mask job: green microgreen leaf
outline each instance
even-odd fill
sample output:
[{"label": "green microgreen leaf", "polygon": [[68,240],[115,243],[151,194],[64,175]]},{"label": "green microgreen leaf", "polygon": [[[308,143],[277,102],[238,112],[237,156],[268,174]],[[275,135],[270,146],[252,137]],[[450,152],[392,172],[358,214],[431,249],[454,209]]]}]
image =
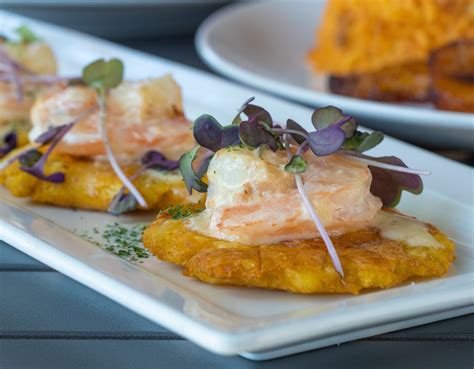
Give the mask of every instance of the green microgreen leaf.
[{"label": "green microgreen leaf", "polygon": [[263,145],[267,146],[273,151],[277,151],[281,144],[277,141],[279,141],[264,124],[260,124],[255,122],[246,121],[239,124],[239,133],[240,141],[247,146],[253,148],[257,148]]},{"label": "green microgreen leaf", "polygon": [[307,162],[302,156],[298,155],[293,155],[295,156],[292,156],[289,162],[285,167],[285,171],[292,173],[302,173],[306,171],[307,166]]},{"label": "green microgreen leaf", "polygon": [[31,149],[23,154],[19,157],[19,161],[22,167],[27,168],[31,168],[39,161],[43,154],[39,151],[35,149]]},{"label": "green microgreen leaf", "polygon": [[18,35],[20,38],[20,42],[23,43],[31,43],[37,41],[41,40],[40,39],[37,35],[35,35],[31,29],[25,25],[23,25],[15,29],[15,31]]},{"label": "green microgreen leaf", "polygon": [[201,169],[202,167],[196,172],[193,167],[193,163],[197,157],[198,149],[199,151],[200,146],[196,146],[195,148],[188,152],[182,155],[179,161],[179,168],[187,189],[190,194],[192,194],[192,190],[194,189],[199,192],[206,192],[208,185],[201,180],[206,171]]},{"label": "green microgreen leaf", "polygon": [[357,148],[358,153],[359,152],[363,152],[371,149],[381,143],[384,138],[384,136],[382,132],[376,131],[371,133],[366,137],[362,141]]},{"label": "green microgreen leaf", "polygon": [[[321,108],[317,109],[313,112],[311,119],[314,127],[318,130],[323,129],[331,125],[336,124],[342,120],[346,117],[341,110],[335,107],[331,106]],[[344,131],[346,138],[352,137],[357,128],[357,124],[353,118],[349,120],[340,127]]]},{"label": "green microgreen leaf", "polygon": [[346,140],[343,145],[342,148],[346,150],[352,150],[360,153],[371,149],[379,144],[383,140],[384,136],[382,132],[375,131],[371,133],[356,131],[353,136],[347,139]]},{"label": "green microgreen leaf", "polygon": [[124,71],[123,63],[117,59],[113,59],[106,61],[103,59],[99,59],[86,66],[83,70],[82,78],[85,83],[99,91],[117,87],[121,82],[123,78],[123,69]]}]

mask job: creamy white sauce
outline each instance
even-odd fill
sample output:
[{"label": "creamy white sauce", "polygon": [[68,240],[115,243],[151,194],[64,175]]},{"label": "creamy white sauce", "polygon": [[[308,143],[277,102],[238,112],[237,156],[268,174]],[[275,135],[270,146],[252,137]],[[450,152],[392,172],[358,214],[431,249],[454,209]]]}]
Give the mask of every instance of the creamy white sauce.
[{"label": "creamy white sauce", "polygon": [[[284,171],[283,167],[287,160],[284,154],[280,155],[267,151],[269,157],[263,160],[258,150],[220,150],[211,161],[208,171],[209,186],[206,203],[206,210],[186,222],[188,229],[219,239],[238,242],[248,245],[274,244],[285,241],[319,238],[319,233],[300,200],[300,196],[294,182],[293,175]],[[364,228],[373,227],[380,229],[381,237],[391,240],[403,242],[410,246],[443,247],[430,233],[427,225],[414,219],[397,214],[381,211],[381,201],[370,193],[371,175],[366,166],[353,164],[338,156],[330,156],[320,158],[308,157],[308,170],[304,174],[305,189],[321,221],[331,237]]]},{"label": "creamy white sauce", "polygon": [[379,229],[382,237],[390,240],[403,242],[412,247],[430,247],[437,248],[444,247],[430,233],[426,224],[415,219],[398,214],[383,211],[379,211],[376,215],[371,223],[371,225]]},{"label": "creamy white sauce", "polygon": [[[394,241],[403,242],[412,247],[426,247],[440,248],[445,247],[433,237],[429,231],[428,226],[424,223],[412,218],[398,214],[380,210],[368,225],[380,229],[380,234],[383,238]],[[198,215],[190,218],[186,222],[187,228],[207,236],[216,237],[233,241],[227,237],[219,237],[219,235],[211,234],[209,227],[210,219],[210,213],[208,209]]]}]

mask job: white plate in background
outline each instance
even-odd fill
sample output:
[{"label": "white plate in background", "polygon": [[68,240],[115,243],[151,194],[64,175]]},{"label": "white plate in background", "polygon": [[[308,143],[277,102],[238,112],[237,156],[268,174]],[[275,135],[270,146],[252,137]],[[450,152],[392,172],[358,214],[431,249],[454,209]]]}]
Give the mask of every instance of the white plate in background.
[{"label": "white plate in background", "polygon": [[[473,172],[470,168],[388,137],[384,143],[374,150],[375,155],[399,154],[409,166],[433,170],[433,175],[425,179],[425,191],[422,196],[404,195],[400,209],[437,225],[457,242],[457,259],[446,277],[431,280],[417,281],[387,290],[373,290],[357,296],[345,295],[300,295],[270,290],[209,285],[181,275],[180,267],[150,257],[142,264],[125,261],[77,235],[86,231],[95,238],[93,228],[104,229],[106,225],[116,221],[126,225],[152,221],[154,213],[116,217],[103,213],[59,208],[31,203],[27,200],[13,197],[0,188],[0,238],[18,249],[155,322],[213,352],[226,355],[240,354],[253,359],[266,359],[342,342],[472,312],[473,248],[472,220],[474,211],[472,205]],[[185,113],[191,118],[203,113],[210,113],[223,122],[230,122],[238,107],[250,96],[256,96],[256,102],[267,108],[278,121],[289,117],[309,126],[311,110],[223,80],[210,74],[69,30],[5,13],[0,11],[0,23],[7,31],[25,23],[52,45],[58,57],[61,73],[76,76],[84,65],[100,57],[117,57],[124,60],[127,78],[142,78],[171,72],[183,89]]]},{"label": "white plate in background", "polygon": [[200,27],[196,36],[196,46],[199,53],[206,63],[217,71],[231,78],[266,91],[313,106],[335,105],[363,121],[366,126],[386,132],[399,138],[433,147],[468,149],[474,150],[474,114],[436,110],[432,107],[412,104],[392,104],[353,98],[335,94],[323,87],[314,87],[314,77],[305,64],[305,56],[315,43],[315,32],[325,5],[325,0],[270,0],[264,1],[243,2],[223,8],[211,15]]}]

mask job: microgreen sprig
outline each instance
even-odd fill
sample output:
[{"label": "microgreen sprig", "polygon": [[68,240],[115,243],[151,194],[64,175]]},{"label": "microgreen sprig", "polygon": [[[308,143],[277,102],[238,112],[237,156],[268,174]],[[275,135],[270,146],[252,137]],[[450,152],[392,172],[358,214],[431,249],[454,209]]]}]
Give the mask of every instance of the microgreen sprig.
[{"label": "microgreen sprig", "polygon": [[22,25],[15,29],[15,33],[19,36],[19,42],[22,43],[26,43],[26,44],[35,42],[41,40],[28,26],[24,25]]},{"label": "microgreen sprig", "polygon": [[123,78],[123,63],[117,59],[113,59],[106,61],[102,58],[91,63],[83,69],[82,78],[84,82],[95,90],[99,107],[99,131],[110,163],[115,173],[124,185],[142,207],[147,209],[147,204],[145,200],[138,190],[124,173],[115,157],[109,140],[106,123],[106,95],[109,90],[118,86],[121,82]]},{"label": "microgreen sprig", "polygon": [[[333,263],[334,267],[343,280],[344,276],[344,272],[339,258],[331,239],[317,214],[315,209],[304,188],[303,180],[300,174],[306,170],[307,165],[305,160],[301,156],[297,155],[292,156],[289,143],[288,136],[286,133],[283,138],[288,157],[290,161],[285,168],[285,170],[294,173],[295,183],[303,203],[308,213],[313,221],[327,248],[329,254]],[[300,170],[296,171],[292,170],[296,163],[299,163],[299,167],[305,170]],[[289,171],[288,166],[291,166]]]},{"label": "microgreen sprig", "polygon": [[[14,160],[18,159],[20,163],[20,169],[39,179],[50,182],[57,183],[61,183],[65,181],[64,173],[60,172],[56,172],[50,175],[45,175],[45,165],[47,160],[54,149],[64,136],[81,120],[95,111],[97,108],[92,108],[82,113],[72,121],[70,123],[51,128],[36,138],[35,142],[39,146],[30,149],[11,159]],[[48,144],[49,146],[44,154],[37,149]]]},{"label": "microgreen sprig", "polygon": [[[154,150],[149,150],[142,158],[142,167],[129,177],[129,180],[132,181],[137,178],[146,171],[150,169],[165,171],[169,171],[177,169],[179,164],[177,161],[167,159],[164,155]],[[134,210],[138,208],[138,203],[135,197],[130,192],[126,193],[126,187],[122,186],[118,193],[113,198],[109,206],[108,211],[114,215],[119,215],[125,212]]]}]

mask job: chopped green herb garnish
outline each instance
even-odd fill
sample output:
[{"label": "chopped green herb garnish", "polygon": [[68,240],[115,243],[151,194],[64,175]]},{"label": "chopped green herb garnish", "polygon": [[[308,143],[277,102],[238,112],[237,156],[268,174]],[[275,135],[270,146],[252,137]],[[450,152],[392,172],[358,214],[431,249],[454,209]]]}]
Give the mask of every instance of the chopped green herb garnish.
[{"label": "chopped green herb garnish", "polygon": [[165,214],[171,216],[173,220],[177,220],[189,217],[202,211],[202,209],[199,209],[187,207],[180,205],[175,205],[177,206],[172,206],[167,208],[161,211],[161,214]]},{"label": "chopped green herb garnish", "polygon": [[129,261],[138,262],[143,263],[141,259],[148,258],[150,254],[142,245],[142,235],[146,225],[135,225],[128,227],[115,222],[111,224],[106,225],[102,232],[102,234],[96,226],[92,230],[94,234],[100,234],[103,242],[98,241],[86,231],[81,233],[80,237],[112,253]]}]

